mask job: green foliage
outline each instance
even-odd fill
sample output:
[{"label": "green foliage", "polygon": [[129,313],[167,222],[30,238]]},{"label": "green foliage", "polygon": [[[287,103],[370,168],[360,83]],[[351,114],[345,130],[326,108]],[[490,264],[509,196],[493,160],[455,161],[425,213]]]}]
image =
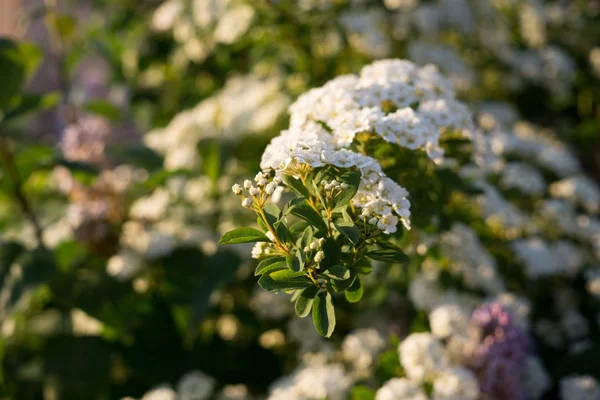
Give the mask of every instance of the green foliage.
[{"label": "green foliage", "polygon": [[313,322],[318,333],[323,336],[329,338],[333,332],[336,324],[335,311],[332,300],[331,294],[326,292],[320,292],[314,300],[312,311]]},{"label": "green foliage", "polygon": [[255,242],[270,242],[267,236],[266,236],[261,232],[255,229],[251,228],[238,228],[223,235],[218,243],[223,245],[230,244],[250,243]]}]

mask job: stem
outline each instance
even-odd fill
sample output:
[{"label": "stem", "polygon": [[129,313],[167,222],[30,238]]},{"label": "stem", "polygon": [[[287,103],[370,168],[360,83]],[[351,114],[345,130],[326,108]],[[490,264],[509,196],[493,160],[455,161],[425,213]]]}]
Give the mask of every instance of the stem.
[{"label": "stem", "polygon": [[11,149],[7,140],[0,131],[0,161],[4,170],[5,170],[12,182],[13,190],[16,201],[19,205],[22,212],[32,225],[34,229],[36,239],[40,248],[45,249],[45,246],[43,240],[43,229],[32,209],[29,202],[24,194],[22,189],[23,183],[17,169]]},{"label": "stem", "polygon": [[261,205],[261,207],[257,207],[257,211],[265,223],[265,224],[269,230],[272,234],[275,240],[275,244],[278,248],[286,253],[286,254],[291,256],[291,253],[285,244],[282,244],[279,240],[277,234],[271,226],[264,212]]}]

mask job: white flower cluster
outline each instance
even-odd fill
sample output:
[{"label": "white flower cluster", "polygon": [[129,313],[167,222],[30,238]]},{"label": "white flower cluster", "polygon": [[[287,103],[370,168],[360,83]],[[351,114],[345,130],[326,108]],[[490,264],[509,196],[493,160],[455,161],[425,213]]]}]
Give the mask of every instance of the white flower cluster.
[{"label": "white flower cluster", "polygon": [[251,25],[255,15],[255,9],[245,2],[232,0],[167,0],[156,9],[152,17],[151,26],[156,32],[171,32],[175,40],[181,47],[175,57],[179,56],[194,62],[202,62],[213,50],[216,45],[222,44],[226,45],[235,43],[247,32]]},{"label": "white flower cluster", "polygon": [[169,385],[165,384],[161,385],[156,388],[151,390],[144,395],[140,400],[174,400],[183,399],[206,400],[210,398],[214,391],[216,382],[213,378],[200,371],[191,371],[181,378],[177,385],[177,390],[173,390]]},{"label": "white flower cluster", "polygon": [[386,233],[394,233],[399,220],[409,229],[410,204],[407,198],[408,192],[385,175],[377,161],[372,158],[350,150],[356,135],[362,133],[376,134],[386,141],[414,150],[423,149],[434,159],[440,159],[443,153],[439,145],[440,136],[447,130],[460,131],[470,137],[472,125],[470,114],[465,106],[456,100],[450,83],[441,76],[433,66],[419,68],[411,62],[400,60],[381,60],[364,67],[359,75],[346,75],[338,77],[319,88],[313,89],[301,96],[290,108],[290,128],[274,138],[263,154],[261,162],[261,168],[270,168],[297,176],[296,170],[303,164],[313,168],[330,165],[342,168],[356,167],[360,170],[362,177],[359,190],[352,203],[361,210],[361,217]]},{"label": "white flower cluster", "polygon": [[295,170],[304,164],[314,168],[331,165],[341,168],[357,167],[362,175],[359,189],[353,200],[353,204],[362,210],[360,216],[371,224],[388,233],[392,233],[396,231],[397,222],[401,221],[408,230],[410,226],[410,203],[407,198],[408,192],[389,178],[382,172],[381,167],[375,159],[346,149],[336,149],[333,145],[330,134],[320,125],[316,123],[307,123],[304,128],[296,127],[282,132],[280,136],[273,139],[263,154],[261,162],[261,168],[266,169],[272,168],[280,172],[293,175]]},{"label": "white flower cluster", "polygon": [[352,332],[345,337],[342,346],[342,353],[345,360],[351,363],[352,367],[357,375],[368,374],[373,366],[376,362],[378,356],[384,348],[386,343],[380,333],[376,329],[371,328],[367,329],[360,329]]},{"label": "white flower cluster", "polygon": [[[408,378],[419,385],[427,382],[433,384],[433,400],[452,400],[456,399],[473,400],[479,398],[480,392],[477,380],[473,372],[459,365],[453,364],[446,349],[441,341],[429,333],[413,333],[403,340],[399,347],[400,361],[406,372]],[[417,396],[421,393],[413,390],[413,396]],[[399,381],[395,384],[400,386]]]},{"label": "white flower cluster", "polygon": [[[503,83],[504,89],[516,93],[526,88],[528,83],[545,87],[558,100],[567,99],[575,82],[576,64],[572,56],[563,48],[550,41],[559,31],[564,35],[567,25],[575,32],[581,32],[582,13],[585,7],[575,7],[566,3],[549,3],[537,0],[517,1],[477,0],[441,0],[422,2],[415,0],[389,0],[384,3],[389,8],[398,12],[392,16],[394,39],[408,41],[411,58],[421,63],[436,62],[439,57],[443,57],[442,71],[452,78],[459,89],[468,90],[486,81],[484,74],[476,74],[474,67],[481,68],[472,52],[484,51],[502,67],[499,77]],[[449,44],[444,33],[451,32],[461,38]],[[417,51],[413,48],[413,43],[422,48]],[[571,37],[572,43],[576,42],[576,37]],[[450,51],[456,49],[454,56]],[[514,35],[520,35],[516,41]],[[524,46],[514,44],[522,42]],[[465,46],[465,39],[470,45]]]},{"label": "white flower cluster", "polygon": [[450,231],[443,233],[440,238],[440,247],[442,254],[450,260],[452,269],[457,273],[462,276],[465,284],[474,289],[480,289],[489,294],[495,294],[505,291],[504,285],[498,273],[495,259],[488,253],[479,240],[475,231],[463,224],[455,223]]},{"label": "white flower cluster", "polygon": [[511,247],[517,257],[526,267],[526,275],[532,279],[557,275],[575,276],[587,259],[585,252],[580,248],[567,241],[557,241],[553,243],[549,243],[538,237],[533,237],[526,239],[520,239],[512,242]]},{"label": "white flower cluster", "polygon": [[329,365],[310,365],[298,367],[290,376],[286,376],[273,383],[270,389],[270,394],[267,400],[288,400],[292,399],[313,400],[326,399],[337,400],[341,400],[345,399],[351,384],[350,378],[345,374],[343,366],[339,364],[331,364]]},{"label": "white flower cluster", "polygon": [[336,148],[350,146],[358,133],[367,132],[376,134],[388,142],[412,149],[425,149],[432,159],[441,159],[443,153],[439,147],[440,135],[448,130],[460,131],[469,137],[472,127],[471,115],[466,106],[456,100],[450,82],[443,78],[432,64],[421,68],[408,61],[402,60],[381,60],[364,67],[359,75],[346,75],[338,77],[319,88],[313,89],[298,98],[296,102],[290,106],[291,129],[305,126],[309,121],[325,123],[331,130]]},{"label": "white flower cluster", "polygon": [[581,376],[571,376],[564,378],[560,381],[560,392],[562,400],[588,400],[586,399],[595,400],[600,399],[600,385],[594,377],[587,375]]},{"label": "white flower cluster", "polygon": [[405,378],[392,378],[383,385],[376,393],[375,400],[395,400],[399,399],[406,400],[428,400],[428,398],[424,391],[417,383]]},{"label": "white flower cluster", "polygon": [[228,79],[222,90],[212,97],[201,102],[193,108],[177,114],[166,127],[153,130],[145,135],[144,141],[147,146],[164,155],[164,166],[167,170],[188,169],[199,165],[198,143],[203,139],[219,137],[225,139],[233,139],[244,134],[262,132],[273,126],[278,118],[283,114],[288,103],[287,97],[280,92],[281,84],[278,78],[263,79],[257,75],[251,74]]}]

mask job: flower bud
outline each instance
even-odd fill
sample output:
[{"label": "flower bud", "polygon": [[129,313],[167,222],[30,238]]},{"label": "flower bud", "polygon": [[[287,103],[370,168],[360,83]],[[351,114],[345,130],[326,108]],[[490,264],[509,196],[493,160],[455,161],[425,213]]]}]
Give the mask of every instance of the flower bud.
[{"label": "flower bud", "polygon": [[325,257],[325,255],[323,251],[318,251],[315,256],[314,259],[314,260],[316,263],[320,263]]},{"label": "flower bud", "polygon": [[236,183],[236,184],[233,185],[232,188],[233,193],[237,195],[241,195],[243,190],[242,186]]},{"label": "flower bud", "polygon": [[256,195],[260,194],[260,189],[256,187],[253,186],[249,189],[249,193],[253,196],[258,196]]},{"label": "flower bud", "polygon": [[252,186],[252,182],[249,180],[245,180],[243,184],[244,188],[247,190],[249,190]]},{"label": "flower bud", "polygon": [[254,201],[250,198],[244,198],[242,201],[242,206],[246,208],[250,208],[252,206],[253,202]]}]

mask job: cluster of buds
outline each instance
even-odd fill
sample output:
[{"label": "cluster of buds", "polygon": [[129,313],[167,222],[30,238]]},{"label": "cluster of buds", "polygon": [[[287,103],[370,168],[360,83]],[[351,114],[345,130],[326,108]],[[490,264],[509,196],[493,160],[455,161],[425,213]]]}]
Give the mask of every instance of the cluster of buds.
[{"label": "cluster of buds", "polygon": [[[256,242],[251,252],[252,258],[257,259],[261,258],[263,256],[269,256],[275,254],[275,250],[274,246],[270,243],[266,242]],[[267,237],[272,240],[272,234],[269,232],[266,233]]]},{"label": "cluster of buds", "polygon": [[334,179],[330,181],[321,181],[321,185],[323,189],[323,193],[326,200],[327,201],[334,199],[343,190],[348,189],[348,184],[344,182],[341,183]]},{"label": "cluster of buds", "polygon": [[318,238],[320,239],[315,239],[308,245],[303,249],[306,254],[310,253],[312,251],[316,251],[316,254],[315,254],[313,259],[316,264],[320,263],[324,258],[325,256],[324,251],[320,250],[326,239],[322,238]]},{"label": "cluster of buds", "polygon": [[259,208],[263,206],[266,202],[276,191],[279,188],[282,181],[280,177],[275,177],[271,178],[271,171],[264,171],[257,174],[254,179],[254,183],[250,180],[245,180],[243,185],[237,184],[233,184],[232,189],[233,193],[242,197],[242,206],[246,208],[252,208],[254,204]]}]

